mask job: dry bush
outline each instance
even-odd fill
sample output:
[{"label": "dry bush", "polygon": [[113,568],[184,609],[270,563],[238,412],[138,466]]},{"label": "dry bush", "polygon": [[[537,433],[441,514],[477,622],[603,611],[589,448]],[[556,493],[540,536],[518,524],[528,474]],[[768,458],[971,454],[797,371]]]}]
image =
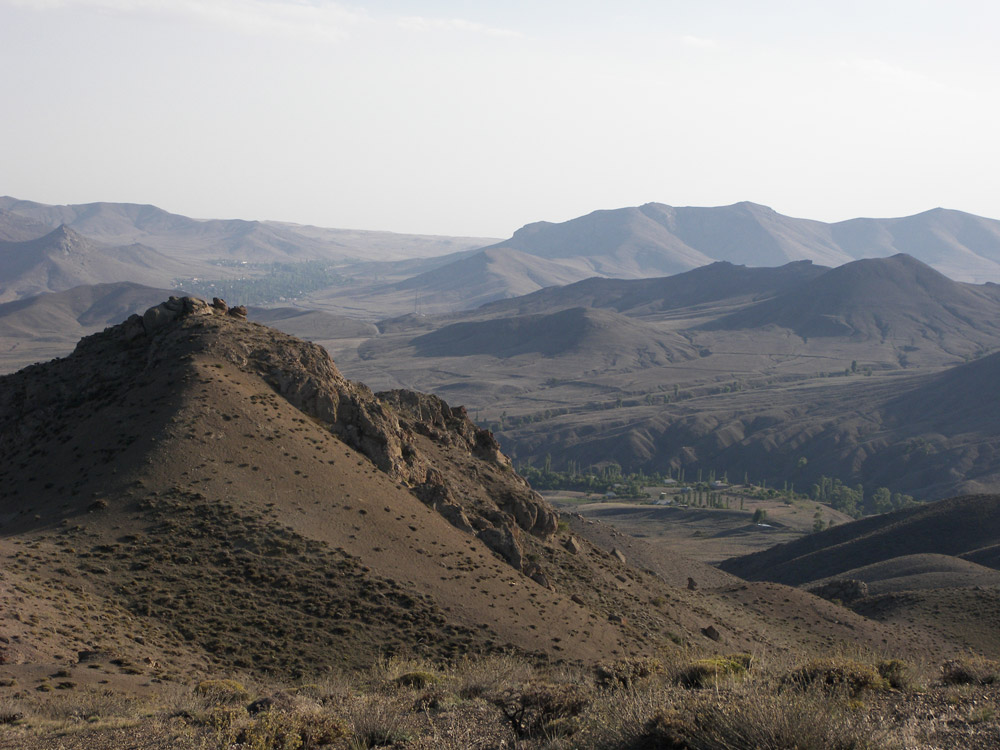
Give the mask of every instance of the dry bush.
[{"label": "dry bush", "polygon": [[368,689],[387,691],[391,692],[400,687],[414,687],[419,689],[421,681],[425,681],[426,685],[440,679],[439,671],[440,665],[428,660],[408,658],[399,656],[390,656],[377,659],[362,678],[362,682]]},{"label": "dry bush", "polygon": [[322,705],[339,704],[349,699],[355,692],[352,679],[347,675],[338,671],[329,673],[314,681],[295,686],[288,691]]},{"label": "dry bush", "polygon": [[250,693],[242,683],[232,679],[209,679],[198,683],[194,690],[195,694],[203,699],[211,705],[222,705],[238,703],[244,703],[250,700]]},{"label": "dry bush", "polygon": [[637,686],[598,692],[585,718],[587,726],[585,734],[588,744],[581,743],[581,747],[588,746],[610,749],[638,747],[635,743],[646,734],[650,720],[663,711],[664,707],[676,702],[672,692],[679,692],[678,688],[667,688],[647,682]]},{"label": "dry bush", "polygon": [[95,722],[101,720],[135,720],[141,717],[148,706],[146,702],[134,696],[110,690],[86,690],[63,695],[47,703],[46,712],[48,719]]},{"label": "dry bush", "polygon": [[863,724],[860,715],[854,717],[822,691],[788,692],[777,695],[767,689],[759,689],[747,694],[745,690],[695,709],[691,715],[672,713],[659,715],[649,722],[644,733],[627,747],[631,750],[677,747],[687,750],[740,750],[747,748],[766,750],[886,750],[897,745],[886,732],[874,726]]},{"label": "dry bush", "polygon": [[440,682],[442,678],[433,672],[419,670],[406,672],[398,676],[394,681],[397,686],[420,690],[425,689]]},{"label": "dry bush", "polygon": [[592,698],[584,687],[572,684],[535,684],[519,688],[504,690],[491,696],[491,702],[500,709],[518,738],[530,738],[566,736],[575,732],[578,727],[574,721],[590,704]]},{"label": "dry bush", "polygon": [[237,741],[251,750],[312,750],[328,745],[347,734],[347,727],[345,722],[321,711],[265,711],[244,727],[237,736]]},{"label": "dry bush", "polygon": [[946,684],[954,685],[958,684],[989,685],[1000,682],[1000,662],[995,661],[978,656],[967,656],[946,661],[942,667],[942,681]]},{"label": "dry bush", "polygon": [[880,676],[894,689],[906,691],[917,690],[920,686],[915,667],[908,662],[897,659],[886,659],[878,662],[875,666]]},{"label": "dry bush", "polygon": [[350,730],[349,734],[352,750],[366,750],[370,748],[386,746],[409,739],[414,729],[414,721],[408,705],[398,698],[379,694],[372,694],[359,697],[345,706],[345,717]]},{"label": "dry bush", "polygon": [[689,688],[700,688],[716,686],[721,682],[738,680],[745,676],[750,670],[753,665],[754,659],[750,654],[735,654],[729,656],[713,657],[698,660],[681,668],[675,677],[675,681],[681,686]]},{"label": "dry bush", "polygon": [[456,694],[461,698],[467,700],[478,698],[507,689],[516,687],[530,682],[534,676],[534,669],[525,659],[511,654],[491,655],[476,659],[464,659],[456,665],[453,674],[453,681]]},{"label": "dry bush", "polygon": [[602,688],[625,687],[630,687],[645,679],[664,672],[664,666],[658,659],[647,657],[636,657],[598,665],[595,669],[595,676],[598,686]]},{"label": "dry bush", "polygon": [[23,708],[14,701],[9,699],[4,699],[0,701],[0,725],[5,725],[14,724],[24,719],[25,714]]},{"label": "dry bush", "polygon": [[785,683],[804,687],[819,686],[836,691],[845,691],[850,694],[856,696],[868,690],[886,690],[890,685],[874,666],[850,659],[834,658],[826,658],[813,660],[793,671],[784,679]]}]

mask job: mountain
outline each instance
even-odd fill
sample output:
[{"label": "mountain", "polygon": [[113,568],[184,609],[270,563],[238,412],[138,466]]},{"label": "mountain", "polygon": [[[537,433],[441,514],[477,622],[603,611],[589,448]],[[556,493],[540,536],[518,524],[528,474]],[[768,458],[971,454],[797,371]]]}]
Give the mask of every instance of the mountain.
[{"label": "mountain", "polygon": [[617,464],[627,471],[728,471],[730,475],[796,483],[806,490],[822,476],[929,497],[1000,489],[1000,474],[990,394],[1000,347],[1000,287],[956,282],[908,255],[854,261],[830,270],[802,260],[776,268],[750,268],[722,262],[667,278],[626,280],[596,278],[491,303],[471,311],[438,316],[407,316],[380,322],[378,335],[338,354],[347,370],[382,387],[416,387],[459,400],[490,421],[516,460],[539,463],[550,457],[556,467]]},{"label": "mountain", "polygon": [[728,206],[709,208],[690,207],[678,208],[652,202],[639,207],[596,212],[559,224],[540,222],[527,225],[496,247],[508,247],[552,259],[578,257],[588,258],[600,274],[627,277],[672,274],[720,260],[757,265],[778,265],[795,260],[811,260],[822,265],[838,265],[852,258],[830,242],[822,223],[785,217],[764,206],[743,202]]},{"label": "mountain", "polygon": [[909,255],[899,254],[888,258],[859,260],[840,266],[758,304],[724,317],[708,326],[712,328],[735,329],[757,328],[772,325],[787,328],[804,337],[848,337],[857,339],[892,340],[898,346],[919,346],[926,340],[948,349],[968,340],[978,342],[1000,335],[1000,288],[995,285],[975,286],[956,282]]},{"label": "mountain", "polygon": [[691,359],[698,356],[683,337],[664,333],[619,314],[608,311],[575,307],[555,313],[509,317],[479,322],[455,323],[414,338],[411,343],[419,357],[458,357],[480,355],[503,358],[531,355],[550,357],[575,354],[584,357],[592,368],[602,361],[616,360],[626,357],[644,361],[647,367],[680,359]]},{"label": "mountain", "polygon": [[989,281],[998,282],[997,271],[1000,266],[1000,222],[959,211],[936,208],[913,216],[888,219],[854,219],[829,225],[832,239],[854,258],[885,256],[904,253],[914,256],[952,279],[977,283]]},{"label": "mountain", "polygon": [[825,267],[813,265],[810,261],[797,261],[775,268],[753,268],[720,261],[693,270],[667,277],[623,280],[594,277],[568,285],[551,287],[529,294],[481,306],[474,314],[482,317],[498,315],[550,312],[576,306],[607,309],[634,316],[639,316],[724,301],[730,304],[752,301],[797,287],[829,270]]},{"label": "mountain", "polygon": [[806,491],[823,476],[865,486],[867,498],[879,486],[927,499],[940,498],[960,492],[994,492],[1000,489],[1000,439],[995,428],[998,416],[992,396],[994,377],[1000,377],[1000,355],[994,355],[938,373],[876,378],[840,375],[819,387],[812,383],[777,383],[768,387],[693,396],[663,407],[634,400],[630,408],[608,412],[579,409],[538,422],[530,420],[510,426],[500,434],[506,448],[519,459],[537,464],[548,455],[557,467],[572,461],[582,466],[614,462],[630,471],[727,471],[730,476],[749,476],[753,481],[790,482],[800,491]]},{"label": "mountain", "polygon": [[475,306],[502,297],[523,295],[543,287],[570,283],[591,276],[590,270],[584,265],[574,268],[574,264],[557,264],[527,253],[485,250],[463,258],[444,267],[426,272],[397,284],[396,288],[402,291],[411,291],[418,294],[443,295],[453,298],[464,307]]},{"label": "mountain", "polygon": [[0,209],[0,241],[13,242],[20,242],[37,238],[47,234],[50,230],[49,226],[21,215]]},{"label": "mountain", "polygon": [[[50,229],[64,225],[93,240],[113,245],[141,243],[173,257],[202,262],[223,259],[262,263],[356,259],[389,261],[418,256],[440,255],[490,244],[491,240],[484,238],[443,237],[321,228],[284,222],[211,219],[202,220],[171,213],[151,205],[106,202],[55,206],[0,196],[0,237],[9,221],[29,221]],[[101,279],[106,282],[123,279]]]},{"label": "mountain", "polygon": [[0,301],[4,302],[46,292],[64,291],[74,286],[112,281],[129,281],[140,284],[168,286],[173,277],[183,271],[183,265],[146,245],[134,244],[123,246],[110,246],[89,239],[64,225],[60,226],[40,238],[19,242],[0,242]]},{"label": "mountain", "polygon": [[[502,254],[511,254],[511,263],[526,268],[525,254],[550,262],[539,287],[557,284],[555,269],[562,265],[565,273],[614,278],[643,278],[677,274],[719,261],[756,266],[776,266],[806,260],[825,266],[837,266],[860,259],[907,253],[956,280],[980,283],[987,281],[1000,282],[1000,222],[957,211],[938,209],[899,219],[856,219],[832,224],[784,216],[767,207],[747,202],[717,207],[674,207],[657,203],[611,210],[600,210],[562,223],[536,222],[520,228],[511,238],[482,250],[495,265]],[[493,292],[495,299],[526,293],[523,285]],[[440,275],[450,279],[453,267],[444,267]],[[482,296],[474,296],[474,303],[483,301]]]}]

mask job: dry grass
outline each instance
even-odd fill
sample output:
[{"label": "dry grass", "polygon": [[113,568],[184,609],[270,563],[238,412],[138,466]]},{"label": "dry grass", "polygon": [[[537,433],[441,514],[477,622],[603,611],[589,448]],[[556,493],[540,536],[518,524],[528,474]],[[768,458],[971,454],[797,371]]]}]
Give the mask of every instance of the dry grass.
[{"label": "dry grass", "polygon": [[[106,733],[128,727],[150,737],[176,737],[175,746],[205,750],[361,750],[393,746],[415,750],[512,747],[522,750],[650,750],[669,747],[685,750],[788,750],[854,750],[943,747],[961,732],[990,736],[1000,731],[996,686],[977,682],[933,685],[920,692],[907,688],[918,672],[908,663],[873,656],[867,659],[842,657],[796,662],[788,657],[736,655],[730,657],[653,661],[622,660],[591,671],[564,665],[540,667],[511,654],[445,664],[395,657],[382,659],[356,678],[335,672],[325,681],[294,685],[222,677],[183,685],[167,685],[143,699],[100,690],[55,691],[47,694],[27,693],[0,703],[0,749],[50,747],[54,737],[69,747],[113,747]],[[950,715],[947,724],[926,717]],[[991,665],[984,660],[969,660],[979,667]],[[165,746],[135,744],[136,748]]]}]

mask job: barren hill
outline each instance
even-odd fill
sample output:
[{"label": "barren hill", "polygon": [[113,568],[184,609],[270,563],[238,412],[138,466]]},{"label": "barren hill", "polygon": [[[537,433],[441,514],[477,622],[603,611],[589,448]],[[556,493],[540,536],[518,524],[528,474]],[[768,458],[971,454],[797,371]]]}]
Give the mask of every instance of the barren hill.
[{"label": "barren hill", "polygon": [[946,349],[971,340],[977,342],[996,337],[999,331],[1000,295],[990,286],[972,286],[953,281],[929,266],[904,253],[884,259],[866,259],[848,263],[750,308],[736,312],[712,324],[710,328],[743,329],[775,325],[790,329],[804,337],[847,337],[861,340],[892,341],[900,345],[920,346],[926,340]]},{"label": "barren hill", "polygon": [[461,258],[443,267],[437,267],[397,283],[392,288],[393,292],[411,297],[419,303],[440,305],[444,302],[458,309],[476,307],[494,300],[527,294],[542,288],[572,283],[591,276],[592,270],[583,262],[556,263],[537,256],[512,250],[487,249]]},{"label": "barren hill", "polygon": [[829,270],[806,261],[798,261],[775,268],[753,268],[720,261],[693,270],[671,276],[646,279],[610,279],[595,277],[563,286],[549,288],[519,297],[482,306],[474,313],[481,317],[503,314],[526,314],[553,311],[577,306],[608,309],[635,316],[723,301],[732,304],[775,294],[805,283]]},{"label": "barren hill", "polygon": [[933,633],[937,640],[959,644],[965,648],[995,653],[1000,646],[1000,570],[970,561],[977,556],[988,565],[980,550],[996,546],[1000,535],[1000,497],[993,495],[959,497],[849,523],[751,555],[724,561],[720,567],[727,571],[754,580],[769,580],[795,584],[819,592],[848,591],[851,595],[841,594],[850,610],[881,623]]},{"label": "barren hill", "polygon": [[3,353],[3,368],[12,370],[42,360],[70,353],[81,337],[95,332],[107,326],[119,323],[132,314],[143,311],[169,294],[166,290],[124,282],[113,284],[81,285],[61,292],[48,293],[0,304],[0,349]]},{"label": "barren hill", "polygon": [[815,582],[816,587],[837,579],[851,579],[863,581],[867,584],[869,595],[875,596],[906,591],[984,586],[1000,587],[1000,569],[987,567],[956,556],[928,553],[921,553],[896,557],[839,573],[833,577]]},{"label": "barren hill", "polygon": [[843,574],[848,571],[907,556],[929,553],[959,557],[1000,541],[1000,497],[992,494],[954,498],[853,522],[745,557],[727,560],[719,567],[748,580],[768,580],[796,585]]},{"label": "barren hill", "polygon": [[418,357],[448,357],[482,355],[504,358],[533,354],[551,357],[568,354],[584,355],[594,366],[599,361],[628,357],[636,361],[643,360],[646,365],[662,364],[679,359],[691,359],[698,355],[683,337],[657,330],[642,323],[610,311],[576,307],[549,314],[529,315],[449,325],[411,340]]}]

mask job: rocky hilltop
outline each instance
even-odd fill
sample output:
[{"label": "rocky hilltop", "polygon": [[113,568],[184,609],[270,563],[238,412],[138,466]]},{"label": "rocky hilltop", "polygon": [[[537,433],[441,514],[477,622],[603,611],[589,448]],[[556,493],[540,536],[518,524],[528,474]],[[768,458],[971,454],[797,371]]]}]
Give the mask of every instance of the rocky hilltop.
[{"label": "rocky hilltop", "polygon": [[[149,368],[190,357],[191,329],[211,338],[211,351],[246,374],[259,378],[272,387],[274,392],[368,459],[383,473],[406,486],[415,496],[442,514],[453,525],[476,536],[520,571],[522,554],[518,539],[523,531],[548,539],[557,529],[557,514],[513,469],[491,433],[474,425],[462,407],[452,408],[438,397],[404,390],[375,394],[364,385],[344,379],[327,352],[318,345],[289,337],[263,326],[246,323],[246,307],[229,307],[217,297],[211,304],[194,297],[173,297],[139,315],[131,315],[124,323],[82,340],[64,367],[86,360],[104,362],[93,375],[86,395],[111,399],[126,398],[126,392]],[[30,434],[55,420],[59,405],[71,397],[66,388],[81,385],[75,378],[63,380],[63,388],[41,388],[40,369],[32,368],[13,380],[0,397],[0,413],[21,426],[0,423],[0,431],[7,436]]]}]

